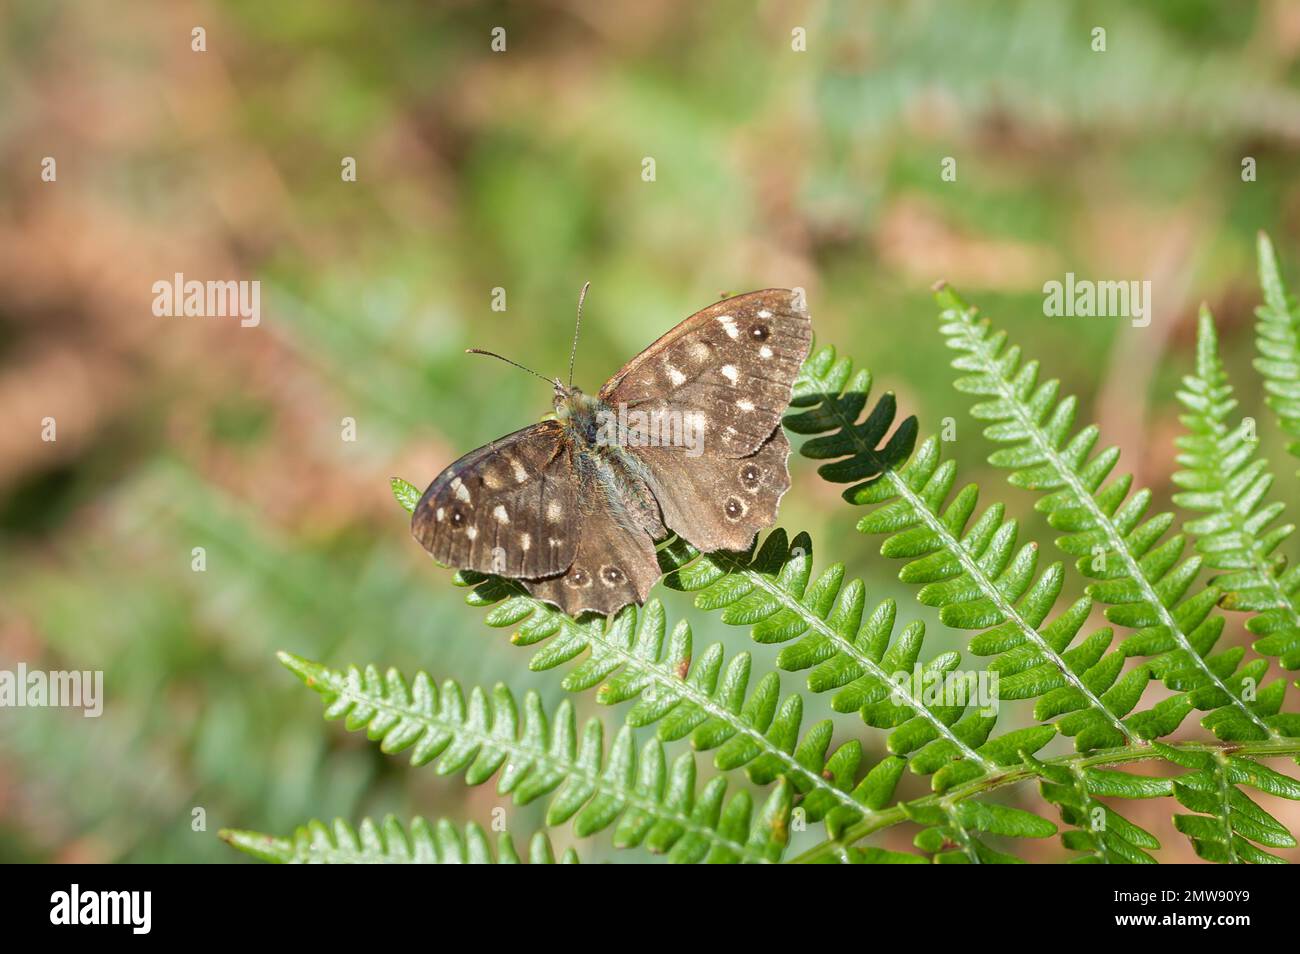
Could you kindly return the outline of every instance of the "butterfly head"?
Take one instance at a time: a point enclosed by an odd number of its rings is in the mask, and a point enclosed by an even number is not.
[[[553,382],[554,388],[553,403],[557,417],[563,420],[578,420],[594,414],[598,403],[597,399],[584,393],[578,388],[570,385],[566,385],[557,379]]]

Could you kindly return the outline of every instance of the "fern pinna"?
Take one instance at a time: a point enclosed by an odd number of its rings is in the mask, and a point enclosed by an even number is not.
[[[966,652],[983,663],[973,672],[958,652],[927,649],[925,623],[906,619],[892,600],[877,600],[837,562],[818,566],[809,534],[772,530],[747,553],[699,554],[678,539],[659,549],[665,587],[692,594],[696,609],[747,631],[758,652],[729,653],[720,642],[697,649],[689,621],[671,621],[659,600],[603,618],[572,619],[507,580],[465,572],[454,577],[491,628],[511,630],[511,643],[532,649],[531,670],[565,670],[559,684],[618,710],[613,730],[598,716],[579,724],[568,700],[548,710],[537,695],[475,688],[370,667],[334,669],[286,653],[281,661],[323,697],[326,715],[443,775],[460,774],[522,804],[545,799],[545,826],[581,837],[608,830],[616,847],[647,850],[678,862],[1002,863],[1018,861],[1017,841],[1059,836],[1066,860],[1151,864],[1162,847],[1156,835],[1124,816],[1123,801],[1166,798],[1174,826],[1202,859],[1219,862],[1277,862],[1296,839],[1250,792],[1300,800],[1300,782],[1259,760],[1300,757],[1300,714],[1288,710],[1286,678],[1270,678],[1270,664],[1300,669],[1300,624],[1293,601],[1300,579],[1280,553],[1289,536],[1250,422],[1238,421],[1208,311],[1200,316],[1196,365],[1178,396],[1185,408],[1174,504],[1190,512],[1178,532],[1174,513],[1151,513],[1151,493],[1114,474],[1119,451],[1097,450],[1098,430],[1075,425],[1077,404],[949,288],[939,287],[940,329],[956,354],[957,388],[977,398],[972,410],[1014,487],[1030,491],[1086,587],[1078,599],[1062,599],[1072,572],[1064,559],[1047,560],[999,501],[981,506],[979,487],[961,481],[938,436],[921,438],[915,417],[899,421],[892,394],[870,403],[871,374],[827,346],[812,352],[797,381],[785,427],[859,515],[857,525],[946,627],[971,632]],[[241,831],[223,833],[234,846],[267,861],[513,862],[520,859],[506,833],[494,853],[481,828],[417,819],[407,828],[391,816],[381,824],[309,823],[287,839]],[[1294,434],[1300,315],[1283,287],[1271,246],[1261,238],[1260,367],[1281,426]],[[1031,781],[1060,822],[998,796]],[[1254,645],[1222,647],[1227,619],[1218,609],[1242,615]],[[531,840],[530,861],[555,861],[550,839],[540,832]],[[395,479],[394,495],[409,511],[419,496],[414,487]],[[783,690],[779,672],[800,673],[806,692]],[[911,832],[911,849],[880,837],[901,825]],[[997,688],[993,706],[973,690],[986,677]],[[696,753],[708,753],[713,773],[702,780]],[[1138,762],[1155,765],[1155,774],[1126,770]],[[1094,609],[1103,610],[1108,626],[1090,624]]]

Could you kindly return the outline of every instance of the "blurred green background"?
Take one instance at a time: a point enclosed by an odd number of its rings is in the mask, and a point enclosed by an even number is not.
[[[951,384],[928,286],[946,277],[1063,380],[1141,481],[1167,499],[1178,426],[1172,391],[1191,364],[1195,306],[1210,302],[1243,405],[1274,452],[1281,446],[1250,369],[1255,230],[1268,229],[1294,276],[1300,253],[1300,5],[1284,2],[864,3],[371,3],[318,0],[98,3],[12,0],[0,26],[0,667],[105,670],[106,712],[98,720],[55,709],[0,710],[0,861],[238,861],[214,836],[223,824],[283,833],[312,817],[426,814],[488,823],[499,797],[391,758],[320,719],[319,701],[273,659],[280,647],[335,665],[372,662],[560,698],[557,673],[536,673],[414,544],[386,483],[397,474],[422,487],[453,458],[550,410],[545,384],[462,350],[491,347],[555,375],[564,369],[578,288],[591,280],[576,380],[590,390],[659,334],[720,295],[776,285],[807,288],[817,335],[867,365],[928,434],[954,418],[962,473],[1023,516],[1029,537],[1051,540],[1031,501],[982,464],[989,450]],[[844,560],[907,619],[926,615],[808,461],[797,460],[781,524],[811,531],[823,560]],[[1042,285],[1070,271],[1088,279],[1152,281],[1155,321],[1143,330],[1121,320],[1044,318]],[[186,278],[261,280],[263,322],[153,316],[153,281]],[[773,651],[694,613],[697,646],[720,639],[770,666]],[[582,847],[584,860],[624,860],[604,837]],[[510,809],[518,833],[530,831],[540,812]],[[1185,860],[1187,847],[1171,834],[1162,858]],[[43,157],[57,158],[57,182],[40,181]],[[966,642],[934,625],[934,648]],[[358,182],[341,181],[342,158],[356,158]],[[39,439],[45,416],[57,419],[57,442]],[[206,29],[206,53],[190,50],[193,27]],[[957,181],[940,179],[943,157],[957,159]],[[882,738],[844,719],[878,754]],[[1258,181],[1242,182],[1243,157],[1256,159]],[[506,52],[489,49],[496,26],[506,28]],[[207,571],[191,571],[191,550],[202,546]],[[357,440],[342,440],[342,419],[356,419]],[[1097,26],[1106,29],[1106,52],[1090,49]],[[192,831],[193,809],[206,810],[206,831]],[[506,289],[506,311],[490,308],[496,287]],[[793,29],[806,30],[806,51],[792,50]],[[1237,618],[1223,640],[1246,641]],[[1163,835],[1168,821],[1133,816]]]

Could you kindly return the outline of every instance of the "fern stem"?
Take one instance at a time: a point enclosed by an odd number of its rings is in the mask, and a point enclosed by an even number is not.
[[[1012,408],[1016,420],[1036,449],[1051,465],[1056,474],[1063,480],[1076,500],[1103,531],[1112,549],[1123,561],[1129,577],[1138,585],[1143,597],[1155,610],[1160,620],[1182,651],[1213,687],[1222,692],[1242,715],[1270,738],[1279,738],[1279,733],[1268,725],[1237,696],[1232,692],[1195,649],[1131,552],[1118,528],[1058,451],[1055,445],[1017,395],[987,337],[976,333],[975,311],[954,297],[955,307],[947,309],[964,330],[965,350],[979,359],[983,365],[983,373],[996,383],[1001,398]]]
[[[1091,802],[1091,795],[1088,790],[1083,766],[1076,764],[1070,766],[1073,789],[1085,804]],[[1110,864],[1110,855],[1099,845],[1091,852],[1101,863]]]
[[[824,637],[871,675],[886,682],[892,682],[891,676],[851,641],[843,637],[821,617],[780,587],[774,585],[766,576],[751,569],[741,560],[720,553],[713,556],[720,565],[728,566],[730,571],[745,576],[758,587],[779,601],[784,608],[799,615],[816,633]],[[955,747],[964,758],[972,760],[986,772],[995,770],[997,765],[980,755],[962,740],[911,691],[909,682],[893,683],[894,691],[932,726],[939,735]],[[861,811],[861,806],[854,804]]]
[[[972,864],[981,864],[980,858],[972,839],[955,808],[957,802],[946,797],[941,803],[943,810],[949,821],[950,827],[958,834],[960,841],[960,848]]]
[[[1218,785],[1218,790],[1222,811],[1218,815],[1218,820],[1224,832],[1224,843],[1229,859],[1229,863],[1236,864],[1242,863],[1234,845],[1234,833],[1231,822],[1230,815],[1231,811],[1230,802],[1231,785],[1227,776],[1224,755],[1220,752],[1216,752],[1214,766],[1215,779]]]
[[[848,846],[876,832],[908,820],[902,802],[876,814],[877,818],[859,822],[847,827],[839,838],[823,841],[787,863],[815,863],[841,858]],[[1039,773],[1032,765],[1021,764],[1005,768],[961,784],[945,793],[925,796],[907,804],[913,808],[934,805],[952,804],[984,794],[998,788],[1036,778]],[[1167,746],[1180,751],[1255,758],[1300,756],[1300,738],[1272,738],[1265,741],[1220,744],[1206,743],[1182,743]],[[1090,767],[1123,764],[1164,759],[1161,754],[1148,745],[1136,744],[1043,760],[1044,765],[1065,767],[1072,771]]]

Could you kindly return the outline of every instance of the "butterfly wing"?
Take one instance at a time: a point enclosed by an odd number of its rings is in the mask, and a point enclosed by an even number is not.
[[[570,522],[577,510],[576,477],[569,448],[563,438],[563,425],[557,421],[545,421],[513,433],[464,456],[444,470],[426,490],[412,514],[412,535],[440,564],[515,578],[542,578],[560,573],[571,567],[577,547],[577,535],[557,530]]]
[[[757,532],[775,523],[779,502],[791,484],[787,464],[791,446],[781,426],[777,425],[757,451],[748,457],[736,459],[704,455],[694,459],[671,447],[643,447],[635,449],[648,471],[646,479],[661,508],[664,524],[699,550],[746,550]]]
[[[811,322],[802,293],[783,289],[769,289],[722,300],[683,321],[629,362],[600,390],[599,397],[612,408],[621,406],[651,414],[689,415],[702,424],[706,456],[741,458],[751,455],[772,435],[789,403],[794,380],[807,354],[812,340]]]
[[[543,580],[523,580],[523,584],[534,597],[555,604],[572,617],[591,610],[607,616],[630,603],[643,604],[660,574],[654,543],[644,530],[625,526],[603,505],[582,516],[577,535],[577,548],[571,565],[562,574]]]

